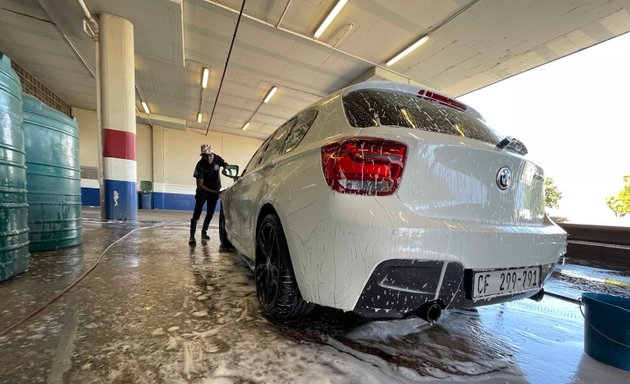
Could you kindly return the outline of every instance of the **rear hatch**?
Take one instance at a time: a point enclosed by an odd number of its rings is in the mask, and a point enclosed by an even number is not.
[[[410,145],[407,160],[397,195],[406,206],[415,213],[428,217],[504,225],[542,224],[544,214],[543,173],[541,168],[519,156],[485,144],[468,139],[458,139],[452,136],[424,132],[416,135],[420,137],[413,140],[404,140]]]
[[[505,141],[497,146],[504,138],[486,125],[479,114],[468,106],[433,92],[404,85],[393,89],[354,89],[343,95],[343,103],[348,121],[354,127],[363,128],[360,135],[380,137],[403,142],[408,146],[405,164],[396,194],[411,211],[427,217],[499,225],[542,225],[544,214],[543,170],[539,167],[523,158],[524,147],[509,145]]]

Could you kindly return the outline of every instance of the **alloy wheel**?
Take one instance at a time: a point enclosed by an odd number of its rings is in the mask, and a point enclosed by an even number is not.
[[[276,228],[270,223],[265,221],[259,231],[257,241],[258,254],[255,272],[258,298],[261,305],[267,308],[272,307],[278,293],[280,276],[279,259],[280,248]]]

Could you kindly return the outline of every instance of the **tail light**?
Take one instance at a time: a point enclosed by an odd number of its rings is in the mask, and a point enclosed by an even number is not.
[[[343,193],[384,196],[393,194],[397,189],[401,179],[406,160],[407,145],[399,142],[373,138],[353,138],[324,146],[321,151],[323,172],[327,183],[333,190]]]

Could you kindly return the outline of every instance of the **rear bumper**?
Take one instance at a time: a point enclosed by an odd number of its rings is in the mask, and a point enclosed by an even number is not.
[[[395,196],[383,197],[343,195],[332,191],[321,194],[317,204],[312,204],[281,218],[289,248],[293,267],[302,297],[309,302],[350,311],[365,308],[383,308],[383,312],[388,307],[366,303],[362,297],[377,269],[383,263],[403,260],[409,263],[429,262],[438,263],[429,269],[439,269],[441,276],[442,266],[447,265],[445,273],[460,275],[459,281],[463,281],[464,269],[500,269],[522,266],[546,265],[556,263],[566,250],[566,233],[552,222],[544,222],[539,225],[495,225],[478,223],[474,221],[454,221],[420,216],[412,213]],[[462,271],[455,271],[458,264]],[[461,301],[456,298],[453,303]]]
[[[437,301],[444,309],[469,308],[499,303],[532,296],[537,293],[540,288],[524,292],[486,299],[475,300],[471,299],[472,282],[470,277],[472,270],[466,269],[459,263],[435,261],[397,259],[384,261],[376,267],[365,286],[353,311],[363,316],[374,318],[398,318],[416,310],[425,303],[431,301]],[[542,265],[541,283],[546,281],[554,267],[555,263]]]

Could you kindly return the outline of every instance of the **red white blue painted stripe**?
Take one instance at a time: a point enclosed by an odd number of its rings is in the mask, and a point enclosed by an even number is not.
[[[136,137],[135,133],[127,131],[105,128],[103,131],[103,152],[104,158],[103,162],[105,197],[105,211],[107,219],[136,221],[137,219],[138,200],[136,184],[137,175],[136,164]]]
[[[103,131],[104,157],[107,157],[130,160],[136,160],[136,135],[131,132],[105,128]]]

